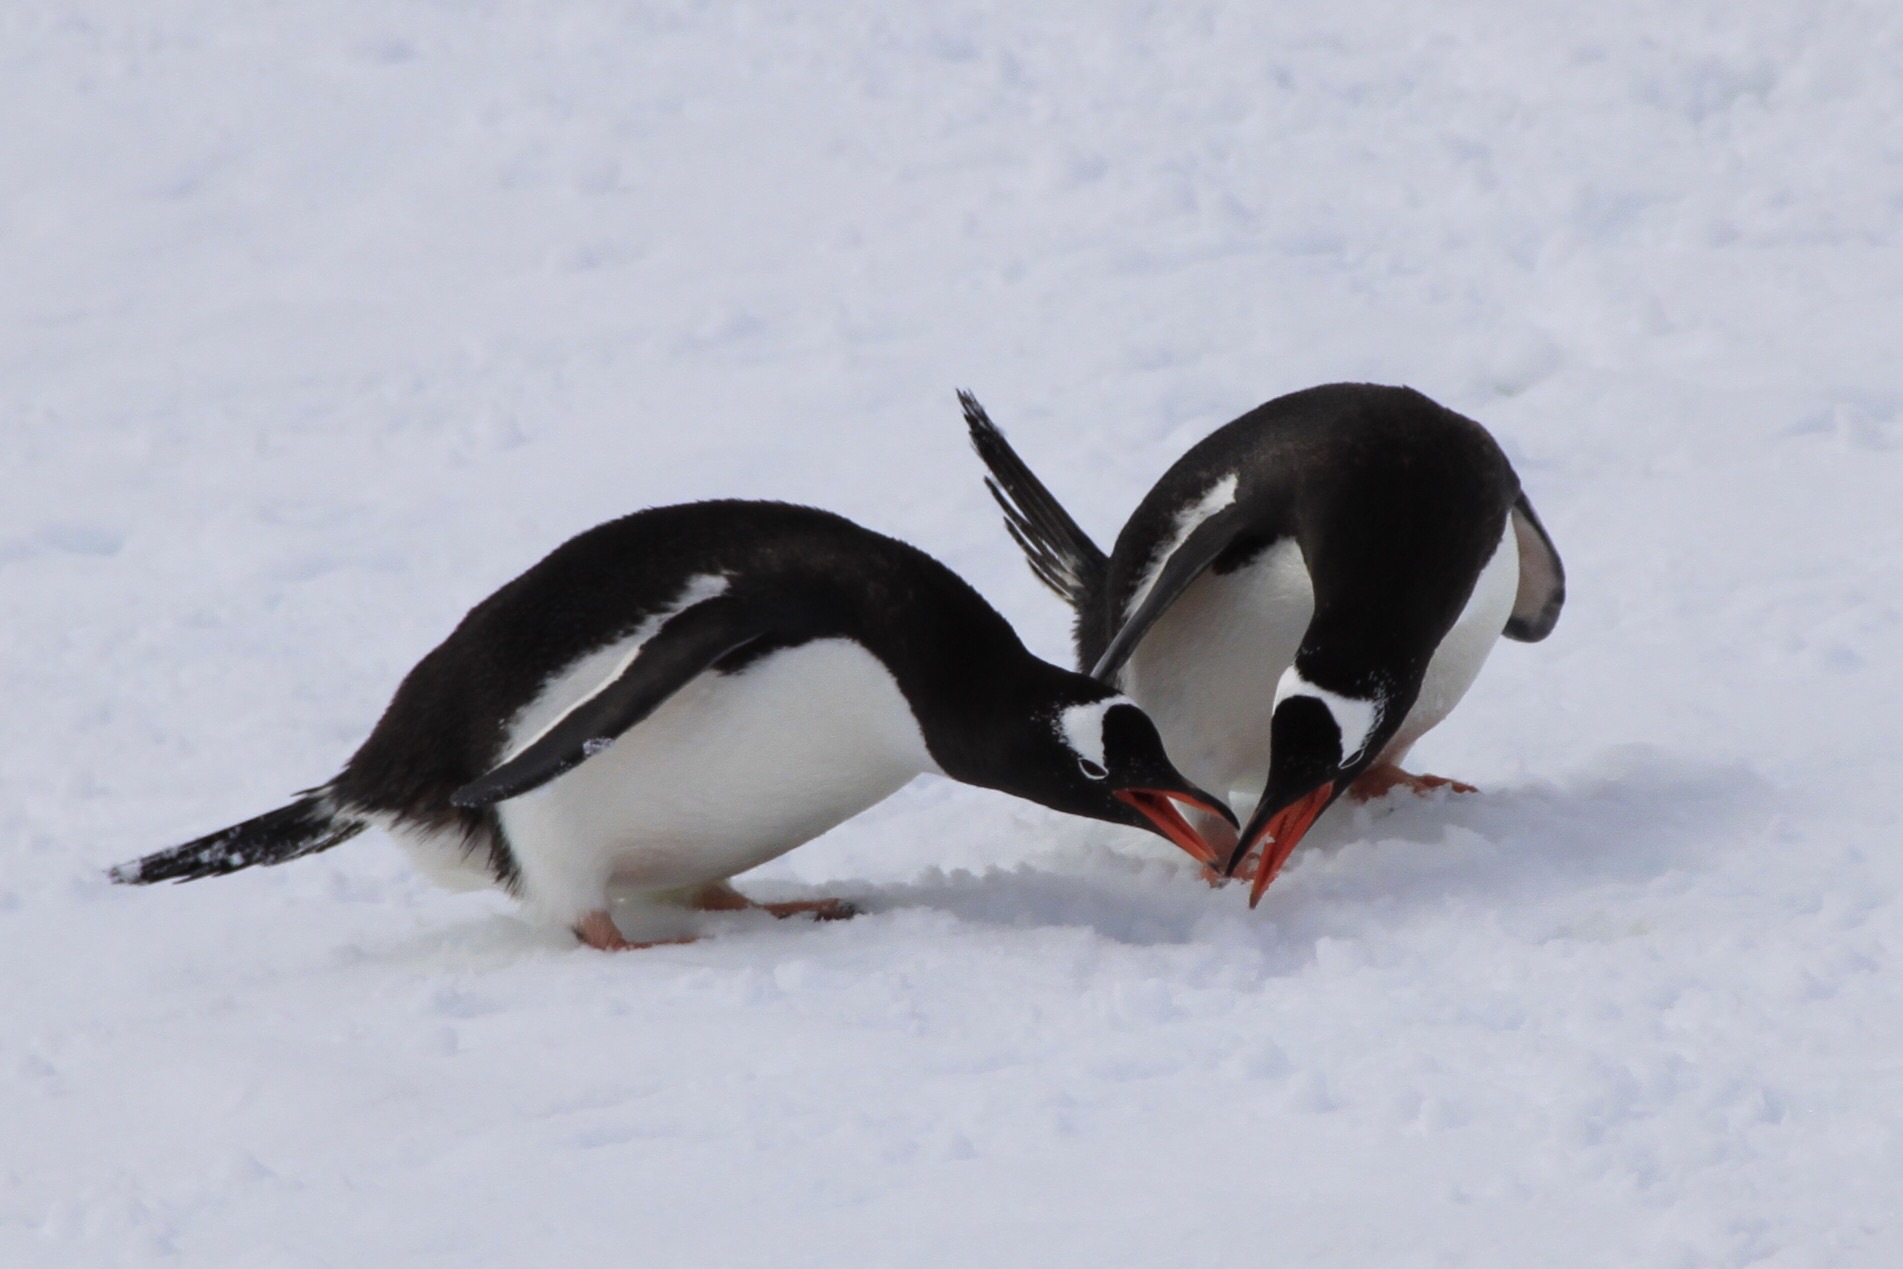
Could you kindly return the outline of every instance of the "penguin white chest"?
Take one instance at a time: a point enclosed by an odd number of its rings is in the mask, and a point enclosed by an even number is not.
[[[560,921],[598,907],[605,887],[653,891],[692,886],[728,877],[776,857],[890,795],[922,771],[936,770],[909,706],[886,667],[855,641],[828,638],[768,654],[736,673],[703,672],[611,745],[542,788],[496,807],[504,833],[520,867],[524,897]],[[515,720],[507,752],[597,689],[634,648],[632,639],[600,650],[559,674]]]
[[[1242,568],[1227,574],[1205,573],[1189,586],[1138,645],[1120,679],[1121,687],[1152,716],[1178,767],[1207,788],[1254,797],[1271,754],[1271,728],[1278,680],[1293,663],[1314,611],[1313,590],[1299,545],[1285,538]],[[1419,696],[1381,758],[1396,763],[1419,737],[1443,720],[1471,686],[1504,627],[1518,584],[1518,549],[1510,526],[1476,581],[1463,611],[1431,657]]]
[[[1206,570],[1158,619],[1133,652],[1120,679],[1123,689],[1152,716],[1177,766],[1204,787],[1220,792],[1259,790],[1268,753],[1276,683],[1293,661],[1314,611],[1313,589],[1301,549],[1293,539],[1282,539],[1237,570],[1223,574]]]

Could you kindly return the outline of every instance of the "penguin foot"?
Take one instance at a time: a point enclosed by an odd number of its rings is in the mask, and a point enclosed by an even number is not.
[[[748,898],[724,882],[715,882],[702,887],[691,899],[690,906],[705,911],[720,911],[763,910],[780,919],[809,914],[819,921],[845,920],[857,915],[858,909],[846,900],[832,899],[760,903]]]
[[[640,950],[657,946],[686,944],[698,941],[693,937],[668,939],[645,942],[633,942],[624,937],[606,910],[597,910],[586,915],[574,928],[574,933],[582,943],[597,950],[610,951]]]
[[[1410,773],[1393,764],[1383,763],[1369,768],[1351,784],[1347,794],[1358,802],[1366,802],[1383,797],[1397,788],[1405,788],[1418,795],[1424,795],[1435,789],[1448,788],[1455,793],[1477,793],[1477,787],[1460,781],[1434,775]]]

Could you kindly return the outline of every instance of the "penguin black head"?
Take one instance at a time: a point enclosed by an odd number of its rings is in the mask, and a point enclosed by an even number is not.
[[[1233,829],[1238,822],[1223,801],[1194,785],[1175,768],[1151,719],[1128,698],[1083,675],[1044,666],[1049,677],[1040,690],[1023,698],[1031,706],[1002,727],[989,728],[983,752],[967,752],[968,770],[946,770],[956,778],[1018,796],[1065,813],[1146,829],[1171,841],[1202,864],[1213,867],[1221,862],[1215,850],[1178,810],[1178,804],[1223,820]]]
[[[1392,737],[1419,687],[1418,677],[1403,699],[1379,688],[1354,694],[1333,691],[1311,682],[1293,665],[1279,681],[1271,722],[1271,758],[1269,775],[1261,798],[1223,870],[1230,876],[1259,844],[1264,848],[1252,886],[1250,907],[1254,906],[1313,823],[1374,761]]]

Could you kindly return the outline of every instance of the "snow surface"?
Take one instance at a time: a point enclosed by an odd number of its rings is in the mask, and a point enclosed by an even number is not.
[[[1903,5],[1839,0],[1031,5],[842,0],[824,6],[319,0],[10,0],[0,13],[0,990],[0,1262],[9,1265],[751,1265],[1866,1266],[1903,1264],[1903,852],[1897,806],[1903,621]],[[1066,616],[1025,571],[980,486],[952,390],[967,385],[1104,540],[1164,466],[1204,432],[1277,393],[1340,378],[1411,384],[1492,426],[1514,457],[1569,566],[1572,601],[1549,643],[1505,646],[1416,760],[1486,792],[1330,813],[1255,914],[1240,886],[1210,893],[1168,845],[931,779],[742,882],[763,897],[844,894],[869,912],[844,925],[710,916],[698,944],[605,956],[524,921],[504,898],[435,891],[378,835],[295,865],[171,889],[112,888],[103,867],[267,809],[337,769],[409,667],[473,602],[574,531],[638,506],[722,494],[805,499],[914,540],[969,575],[1047,656],[1064,656]]]

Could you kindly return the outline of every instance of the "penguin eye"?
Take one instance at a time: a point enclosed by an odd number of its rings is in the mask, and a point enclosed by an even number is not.
[[[1081,773],[1087,778],[1094,781],[1099,781],[1107,778],[1108,773],[1107,768],[1085,757],[1078,757],[1078,766]]]

